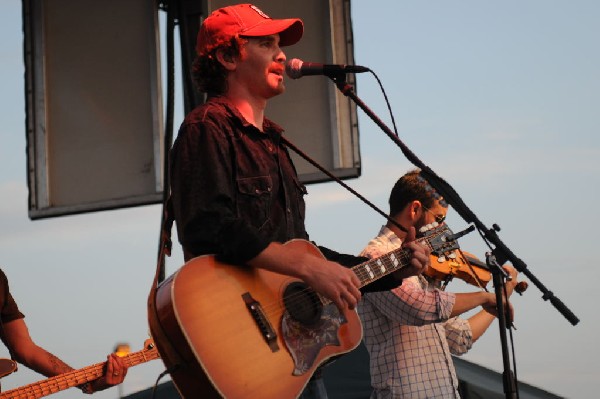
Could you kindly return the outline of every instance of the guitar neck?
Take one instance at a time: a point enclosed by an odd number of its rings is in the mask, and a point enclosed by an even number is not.
[[[106,362],[103,362],[62,374],[34,383],[18,388],[0,393],[0,399],[35,399],[44,397],[72,387],[80,385],[94,380],[99,378],[103,375]],[[134,366],[157,358],[159,357],[157,350],[153,348],[154,349],[135,352],[127,355],[123,357],[128,367]]]
[[[360,286],[361,288],[381,278],[405,267],[409,265],[412,254],[411,251],[400,247],[386,254],[362,263],[351,268],[360,280]],[[423,236],[415,241],[426,246],[430,251],[432,255],[442,256],[449,252],[459,248],[455,236],[445,223],[434,227],[423,232]],[[322,303],[329,303],[332,301],[320,295],[319,296]]]
[[[411,251],[400,247],[386,254],[355,266],[352,269],[359,278],[361,282],[361,288],[385,276],[403,268],[409,265],[412,254]],[[423,236],[415,241],[427,247],[431,252],[437,256],[441,256],[454,250],[459,248],[454,235],[447,225],[443,224],[429,229],[423,232]]]
[[[398,248],[382,256],[375,258],[353,267],[351,268],[361,281],[361,288],[385,276],[403,268],[404,267],[409,265],[411,252],[402,248]]]
[[[401,248],[399,248],[382,256],[370,260],[352,267],[351,270],[356,274],[360,281],[360,288],[361,288],[371,283],[408,265],[410,260],[410,252]],[[328,304],[332,302],[331,300],[318,293],[319,300],[324,304]]]

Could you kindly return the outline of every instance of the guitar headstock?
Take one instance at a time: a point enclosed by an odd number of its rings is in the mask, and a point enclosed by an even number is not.
[[[436,256],[441,257],[446,255],[459,248],[458,242],[454,238],[454,234],[446,224],[444,224],[435,226],[425,231],[420,232],[420,236],[417,241],[425,243],[430,249],[432,254]]]
[[[153,350],[155,347],[154,340],[151,338],[149,338],[144,341],[144,348],[147,350]]]
[[[143,352],[145,352],[145,356],[154,359],[160,358],[160,355],[156,346],[153,339],[150,338],[145,340],[144,344],[144,348]]]
[[[141,350],[123,355],[122,356],[129,364],[131,366],[152,360],[160,358],[160,355],[156,346],[153,339],[149,338],[144,341],[144,346]]]

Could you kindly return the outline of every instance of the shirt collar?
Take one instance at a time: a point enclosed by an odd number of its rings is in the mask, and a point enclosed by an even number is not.
[[[208,101],[221,105],[227,109],[230,114],[240,121],[241,124],[246,128],[251,127],[257,130],[256,127],[246,120],[236,107],[232,105],[230,101],[226,97],[222,96],[217,96],[213,97],[210,97]],[[284,129],[279,125],[269,119],[265,117],[263,121],[263,127],[264,133],[282,135]]]
[[[386,226],[384,224],[380,230],[378,237],[386,240],[392,245],[402,246],[402,240],[390,229]]]

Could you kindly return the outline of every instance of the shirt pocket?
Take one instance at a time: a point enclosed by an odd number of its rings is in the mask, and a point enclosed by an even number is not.
[[[238,216],[247,220],[254,228],[261,229],[269,220],[269,211],[271,204],[271,199],[273,188],[272,180],[270,176],[266,175],[265,176],[247,177],[237,179],[238,198],[237,203]]]

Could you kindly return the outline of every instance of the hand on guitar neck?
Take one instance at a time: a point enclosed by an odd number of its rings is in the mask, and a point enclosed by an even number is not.
[[[128,365],[123,358],[119,357],[114,353],[107,356],[107,361],[104,367],[104,372],[101,377],[80,386],[83,392],[87,394],[90,394],[97,391],[101,391],[116,385],[121,384],[124,380],[128,370]]]
[[[402,246],[403,249],[411,251],[411,257],[407,266],[391,274],[399,281],[405,278],[412,276],[421,274],[429,267],[430,263],[431,252],[430,248],[421,241],[416,240],[416,229],[412,226],[408,228],[408,232]]]

